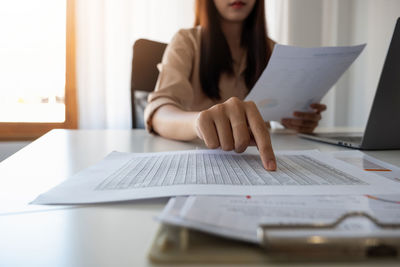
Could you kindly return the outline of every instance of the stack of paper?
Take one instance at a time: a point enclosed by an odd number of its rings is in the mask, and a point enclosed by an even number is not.
[[[231,238],[257,243],[257,227],[262,224],[328,223],[333,222],[347,212],[365,212],[383,223],[400,223],[400,194],[386,195],[327,195],[302,196],[298,195],[284,196],[234,196],[230,197],[212,196],[196,196],[171,198],[168,204],[158,218],[162,222],[191,228]],[[397,183],[398,188],[400,184],[400,168],[378,160],[358,151],[342,151],[329,153],[336,158],[353,165],[366,173],[375,173],[381,175],[381,180],[389,179]],[[333,230],[324,230],[312,231],[313,235],[337,237],[371,237],[400,236],[400,230],[383,230],[364,218],[352,218],[345,221]],[[283,236],[309,236],[311,231],[301,230],[281,231],[268,234]]]
[[[257,229],[259,225],[266,224],[326,223],[332,223],[348,211],[366,212],[384,223],[400,223],[400,202],[393,199],[400,199],[400,195],[373,197],[359,195],[357,196],[236,196],[231,197],[211,196],[196,196],[171,198],[164,210],[157,219],[165,223],[182,226],[207,232],[226,237],[257,243]],[[400,230],[383,230],[376,226],[368,220],[363,218],[349,218],[333,230],[314,230],[311,234],[326,237],[343,237],[400,236]],[[310,236],[310,230],[282,230],[268,234],[282,236]]]
[[[268,172],[263,168],[259,155],[248,153],[239,154],[217,150],[198,150],[160,153],[125,153],[113,152],[102,161],[78,174],[38,197],[33,203],[38,204],[73,204],[128,200],[172,196],[182,196],[171,199],[159,218],[163,222],[189,227],[229,237],[257,243],[256,233],[258,225],[266,223],[299,223],[332,222],[348,211],[365,211],[383,222],[400,222],[400,169],[358,152],[337,152],[328,154],[317,151],[288,151],[276,152],[278,168],[276,172]],[[387,235],[400,235],[400,231],[382,231],[366,220],[357,218],[344,221],[336,231],[318,231],[320,235],[350,236]],[[280,230],[279,235],[308,235],[307,231],[286,232]]]
[[[400,193],[399,182],[360,170],[356,167],[317,151],[288,151],[276,152],[278,170],[270,173],[264,169],[259,154],[226,152],[219,150],[197,150],[191,151],[152,153],[125,153],[113,152],[102,161],[91,167],[80,172],[54,188],[38,197],[33,204],[68,204],[93,203],[163,197],[193,195],[322,195],[327,194],[346,195]]]

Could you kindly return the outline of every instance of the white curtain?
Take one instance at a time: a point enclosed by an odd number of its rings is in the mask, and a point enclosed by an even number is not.
[[[271,36],[280,43],[310,47],[315,46],[325,46],[348,45],[367,43],[367,47],[349,70],[339,81],[323,100],[322,102],[328,105],[328,109],[323,115],[322,126],[339,126],[362,127],[366,124],[385,58],[391,39],[397,18],[400,17],[400,1],[395,0],[271,0],[267,0],[267,15]]]
[[[178,29],[192,26],[194,15],[194,0],[148,0],[144,1],[134,0],[78,0],[77,5],[77,55],[79,119],[79,128],[97,128],[126,129],[131,128],[130,81],[131,73],[132,45],[137,38],[146,38],[168,42]],[[328,105],[328,109],[324,114],[321,126],[347,126],[362,127],[366,123],[382,67],[397,17],[400,17],[400,0],[266,0],[267,20],[270,36],[279,43],[306,46],[367,44],[367,48],[344,76],[322,101]]]
[[[130,77],[131,73],[132,49],[134,41],[140,38],[145,38],[165,42],[169,42],[175,32],[182,28],[191,27],[194,19],[194,0],[170,0],[166,1],[156,0],[77,0],[77,80],[79,115],[79,127],[89,129],[131,129]]]

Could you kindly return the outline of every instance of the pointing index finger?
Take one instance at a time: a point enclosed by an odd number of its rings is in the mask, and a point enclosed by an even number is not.
[[[260,153],[261,158],[264,168],[270,171],[276,170],[276,161],[271,142],[269,132],[266,125],[259,112],[254,102],[247,102],[245,106],[245,110],[248,123],[251,130],[257,146]]]

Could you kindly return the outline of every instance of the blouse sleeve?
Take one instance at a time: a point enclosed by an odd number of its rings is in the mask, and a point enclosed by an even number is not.
[[[161,63],[157,66],[160,72],[154,92],[151,93],[148,98],[148,102],[144,114],[144,119],[146,123],[146,127],[149,132],[153,132],[152,121],[152,117],[157,109],[164,105],[173,105],[183,110],[187,110],[193,99],[193,88],[190,81],[193,67],[195,48],[193,43],[186,30],[180,30],[174,37],[166,49]]]

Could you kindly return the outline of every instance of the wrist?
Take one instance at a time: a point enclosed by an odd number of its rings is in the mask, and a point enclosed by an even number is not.
[[[200,113],[201,112],[189,112],[191,113],[190,116],[192,117],[190,121],[191,123],[190,122],[191,135],[193,140],[197,138],[200,138],[198,134],[197,127],[197,120]]]

